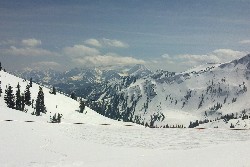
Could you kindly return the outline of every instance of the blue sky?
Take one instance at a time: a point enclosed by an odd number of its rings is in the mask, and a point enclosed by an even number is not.
[[[149,0],[82,0],[32,0],[0,0],[0,59],[7,69],[18,69],[27,67],[34,68],[49,68],[62,69],[76,67],[110,65],[145,64],[151,68],[162,68],[172,71],[182,71],[194,65],[209,62],[221,62],[230,60],[244,55],[249,52],[250,42],[250,0],[212,0],[208,1],[202,0],[159,0],[155,1]]]

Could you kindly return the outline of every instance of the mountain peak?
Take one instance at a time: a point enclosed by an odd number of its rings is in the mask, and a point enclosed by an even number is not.
[[[137,64],[131,68],[128,72],[129,75],[138,76],[142,77],[147,75],[152,74],[152,71],[148,69],[145,65],[141,64]]]

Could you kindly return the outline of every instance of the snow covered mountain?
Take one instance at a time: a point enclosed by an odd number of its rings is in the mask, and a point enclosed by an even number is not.
[[[62,72],[51,70],[51,69],[43,71],[27,69],[18,71],[11,72],[15,75],[28,80],[31,78],[35,81],[41,84],[47,85],[51,85],[55,86],[59,90],[69,94],[73,92],[77,95],[85,98],[89,98],[89,96],[94,89],[98,90],[100,88],[104,86],[109,82],[115,80],[119,80],[124,77],[131,76],[139,78],[153,73],[143,65],[137,65],[133,66],[124,66],[120,67],[118,66],[114,66],[90,68],[76,68],[66,71]]]
[[[248,90],[250,84],[249,80],[250,76],[250,54],[238,59],[227,63],[219,64],[205,64],[183,72],[178,73],[161,70],[152,72],[142,65],[137,65],[131,68],[124,68],[80,69],[75,69],[62,73],[60,78],[50,74],[45,77],[40,77],[44,82],[46,77],[51,79],[48,83],[52,83],[63,91],[69,93],[75,91],[78,95],[87,99],[88,106],[102,115],[113,119],[134,122],[146,126],[157,127],[222,127],[249,128],[249,121],[250,105],[249,100],[250,94]],[[29,77],[33,77],[30,72]]]
[[[194,127],[198,126],[207,127],[241,127],[249,128],[249,121],[250,105],[249,101],[250,97],[249,89],[250,81],[250,55],[246,55],[245,57],[228,63],[220,64],[206,64],[181,73],[176,73],[159,70],[152,74],[139,78],[134,78],[132,75],[121,80],[110,81],[104,89],[102,94],[99,93],[102,91],[92,92],[93,95],[99,94],[99,98],[95,97],[96,101],[89,101],[89,106],[103,115],[116,119],[121,119],[125,121],[131,121],[148,126],[155,127],[163,126],[166,127]]]

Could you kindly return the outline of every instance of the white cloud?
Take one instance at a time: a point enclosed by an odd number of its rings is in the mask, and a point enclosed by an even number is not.
[[[228,61],[242,57],[242,56],[246,55],[246,53],[241,51],[237,51],[229,49],[219,49],[215,50],[210,54],[208,56],[214,55],[215,56],[220,60],[217,62],[223,62]]]
[[[96,39],[92,39],[94,38],[90,39],[89,39],[85,41],[85,45],[86,44],[96,47],[102,47],[102,46],[101,42]]]
[[[241,44],[250,44],[250,40],[243,40],[238,42]]]
[[[121,48],[127,48],[128,46],[129,45],[123,42],[118,40],[110,39],[103,38],[102,40],[105,45],[107,46]]]
[[[229,49],[217,49],[210,53],[205,54],[201,55],[189,54],[184,54],[172,56],[165,54],[161,56],[163,60],[164,66],[170,67],[171,71],[182,71],[189,68],[194,66],[199,65],[206,63],[221,63],[230,61],[241,57],[247,54],[245,52],[237,51]]]
[[[168,58],[166,59],[171,58],[169,54],[164,54],[160,57],[164,58]]]
[[[72,60],[75,64],[89,66],[109,65],[119,65],[138,64],[143,64],[146,62],[143,60],[137,59],[130,56],[121,56],[117,54],[113,53],[102,54],[100,51],[95,48],[93,48],[83,45],[75,45],[71,47],[66,47],[63,49],[63,53],[72,59]]]
[[[106,65],[121,65],[138,64],[145,64],[145,62],[146,61],[142,60],[127,56],[120,56],[116,54],[112,53],[107,53],[109,54],[101,55],[90,56],[79,58],[81,57],[75,58],[73,59],[73,63],[74,62],[81,65],[95,66]]]
[[[31,47],[26,47],[18,48],[14,46],[11,46],[11,47],[7,49],[3,49],[3,53],[8,54],[6,55],[22,56],[58,56],[58,54],[41,48]]]
[[[75,45],[72,47],[65,47],[63,50],[64,54],[65,54],[70,57],[81,57],[92,56],[99,55],[100,53],[97,49],[85,46],[86,45]]]
[[[31,38],[29,39],[24,39],[21,41],[22,45],[29,47],[34,47],[38,46],[42,44],[41,40],[33,39],[35,38]]]
[[[92,38],[87,40],[86,39],[85,44],[90,45],[96,47],[108,47],[123,48],[128,48],[129,46],[129,45],[121,41],[113,39],[109,39],[105,38],[101,39],[97,40],[99,39],[94,39]]]
[[[16,41],[14,40],[8,39],[10,40],[4,40],[0,41],[0,45],[12,45],[16,44]]]

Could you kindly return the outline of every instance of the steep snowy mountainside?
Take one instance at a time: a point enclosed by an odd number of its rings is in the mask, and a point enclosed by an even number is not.
[[[0,70],[1,87],[3,91],[2,95],[0,98],[0,104],[1,112],[5,111],[8,112],[15,112],[18,114],[20,113],[28,115],[27,118],[34,118],[33,120],[39,119],[45,121],[45,122],[50,121],[50,117],[57,113],[63,114],[62,122],[67,123],[75,123],[79,122],[87,124],[104,124],[125,125],[121,122],[116,121],[105,117],[86,107],[83,113],[78,113],[79,107],[79,102],[68,97],[68,96],[58,93],[58,91],[56,95],[50,93],[51,89],[44,87],[43,88],[44,95],[45,99],[45,104],[47,111],[47,113],[37,117],[30,114],[35,110],[32,106],[25,105],[25,109],[27,109],[27,113],[26,113],[8,108],[7,107],[4,101],[5,90],[8,85],[13,86],[13,94],[15,94],[17,89],[17,84],[19,83],[21,87],[21,93],[23,93],[26,87],[29,83],[29,81],[19,78],[8,73]],[[30,89],[31,97],[34,101],[33,107],[35,104],[39,88],[39,84],[33,83]],[[7,117],[3,119],[16,119],[14,118],[7,118]]]
[[[206,64],[181,73],[176,73],[160,70],[152,74],[142,78],[126,78],[119,82],[108,83],[108,89],[100,97],[97,102],[90,101],[88,105],[103,114],[114,119],[122,119],[125,121],[130,121],[149,126],[169,126],[183,125],[187,127],[190,125],[190,121],[194,121],[198,120],[199,124],[222,119],[229,127],[227,114],[236,119],[243,118],[248,118],[250,110],[250,104],[248,99],[250,99],[250,94],[248,90],[250,84],[249,77],[249,60],[250,54],[240,59],[224,64]],[[92,93],[95,94],[94,90]]]

